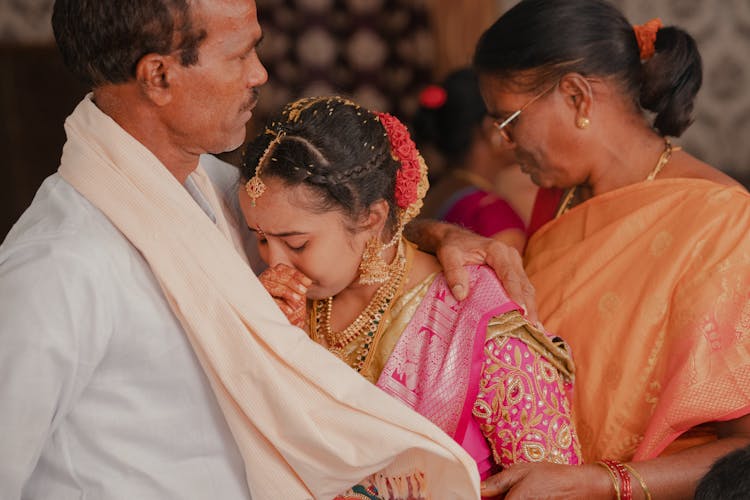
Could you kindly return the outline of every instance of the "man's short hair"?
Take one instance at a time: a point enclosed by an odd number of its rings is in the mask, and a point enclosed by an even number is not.
[[[733,451],[716,461],[706,475],[702,478],[697,487],[694,499],[699,500],[745,500],[750,498],[750,446]]]
[[[121,83],[134,79],[137,62],[146,54],[155,53],[164,55],[179,51],[181,65],[187,66],[197,63],[199,45],[206,35],[205,30],[194,27],[190,11],[190,0],[55,0],[52,23],[56,41],[67,67],[87,84],[97,86],[108,83]]]

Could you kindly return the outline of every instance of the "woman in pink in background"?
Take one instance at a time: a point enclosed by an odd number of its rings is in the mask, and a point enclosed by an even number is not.
[[[413,121],[415,141],[423,151],[438,153],[434,159],[429,155],[431,167],[438,160],[444,167],[426,198],[422,216],[439,219],[463,226],[481,235],[494,238],[512,246],[522,253],[526,239],[525,232],[537,188],[519,168],[513,152],[496,133],[479,90],[477,77],[471,69],[460,69],[448,75],[440,85],[432,85],[424,89],[420,96],[420,107]]]
[[[420,251],[401,235],[404,227],[419,211],[427,186],[427,169],[404,125],[391,115],[372,112],[340,97],[302,99],[290,104],[249,147],[243,169],[246,190],[240,192],[240,202],[248,227],[258,235],[259,252],[269,266],[260,279],[292,322],[306,329],[310,337],[366,378],[436,424],[463,446],[476,461],[482,477],[516,462],[537,460],[576,465],[580,460],[577,437],[571,423],[567,394],[573,380],[573,364],[563,341],[532,326],[506,294],[491,270],[482,266],[470,266],[470,295],[460,303],[452,297],[436,258]],[[373,484],[365,492],[375,496]]]

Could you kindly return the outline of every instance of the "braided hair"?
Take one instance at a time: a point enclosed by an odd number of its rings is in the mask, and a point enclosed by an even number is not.
[[[395,182],[400,163],[392,157],[390,143],[386,132],[374,113],[340,97],[302,99],[289,104],[278,115],[271,119],[265,132],[257,137],[248,145],[241,169],[242,180],[246,181],[254,176],[262,158],[262,178],[278,178],[287,187],[303,185],[309,188],[314,195],[306,198],[307,208],[318,214],[337,210],[343,213],[353,224],[367,214],[371,205],[384,199],[389,205],[387,228],[393,232],[398,226],[398,209],[395,199]],[[276,144],[266,151],[275,140]]]

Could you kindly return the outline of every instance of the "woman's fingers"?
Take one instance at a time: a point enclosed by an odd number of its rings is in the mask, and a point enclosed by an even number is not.
[[[260,281],[277,303],[284,314],[292,324],[303,328],[306,323],[307,306],[306,294],[308,286],[312,283],[310,279],[296,269],[280,264],[264,271],[259,277]]]
[[[463,252],[459,249],[454,247],[443,247],[438,253],[438,257],[443,267],[443,273],[454,297],[458,300],[462,300],[467,296],[469,289],[469,275],[465,267],[465,260]]]
[[[520,254],[513,248],[499,242],[493,241],[486,246],[486,263],[494,270],[511,299],[522,307],[527,318],[532,324],[539,324],[538,313],[536,306],[535,290],[525,272]]]
[[[454,228],[446,233],[437,251],[437,256],[442,266],[445,278],[456,300],[463,300],[469,293],[469,276],[464,266],[471,264],[480,264],[485,263],[494,270],[505,289],[511,299],[522,307],[528,320],[534,324],[538,324],[535,291],[524,270],[521,257],[517,250],[501,242],[480,236],[460,228]]]
[[[523,468],[516,465],[503,470],[499,473],[491,476],[481,483],[481,493],[482,497],[495,497],[507,493],[513,486],[515,484],[523,478],[525,474]]]
[[[295,302],[303,300],[311,283],[311,280],[295,269],[282,265],[278,265],[264,271],[259,277],[260,281],[272,296],[283,298],[287,300]]]

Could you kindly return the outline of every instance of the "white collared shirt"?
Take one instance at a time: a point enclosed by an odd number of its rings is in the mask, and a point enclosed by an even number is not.
[[[0,499],[79,500],[163,500],[250,499],[241,457],[208,382],[180,326],[143,257],[104,216],[56,173],[44,181],[29,209],[23,214],[0,248]],[[201,162],[214,180],[236,178],[236,170],[214,159],[203,158]],[[201,205],[193,184],[188,182],[186,187]],[[224,185],[219,192],[234,193],[234,186]],[[211,208],[202,205],[210,218]]]

